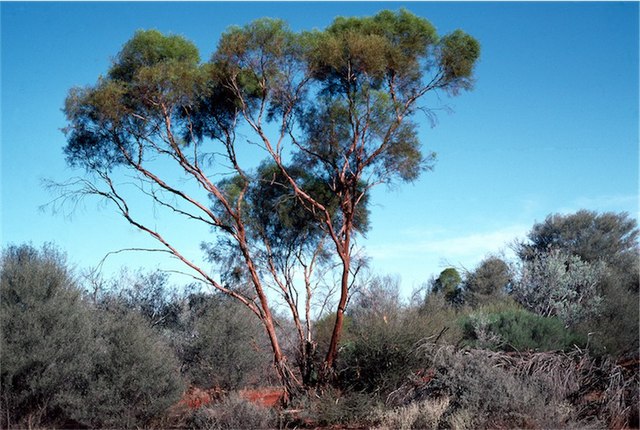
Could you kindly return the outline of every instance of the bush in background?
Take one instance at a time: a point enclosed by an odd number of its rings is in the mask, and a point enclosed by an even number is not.
[[[94,428],[111,428],[122,427],[131,428],[143,426],[179,399],[184,387],[179,374],[179,364],[172,350],[141,316],[126,309],[111,309],[97,314],[96,322],[99,326],[95,334],[97,349],[93,357],[93,366],[91,376],[91,385],[85,397],[90,406],[82,415],[80,421]]]
[[[441,342],[458,341],[461,333],[456,321],[459,310],[454,306],[449,304],[448,299],[443,294],[430,294],[423,306],[409,306],[402,303],[399,297],[399,283],[397,279],[389,277],[378,278],[374,277],[353,300],[348,309],[350,324],[346,327],[338,363],[339,378],[342,387],[354,391],[363,391],[383,398],[403,381],[414,371],[419,362],[414,352],[416,346],[428,339],[437,339]]]
[[[193,294],[188,297],[188,307],[182,316],[183,332],[178,336],[181,343],[180,354],[183,364],[183,371],[188,380],[194,385],[205,388],[216,386],[228,390],[248,386],[263,385],[273,374],[273,368],[263,327],[247,308],[220,294]]]
[[[488,305],[480,308],[461,319],[465,343],[470,346],[477,348],[485,348],[493,350],[518,351],[532,350],[536,351],[569,350],[573,349],[577,346],[585,347],[586,339],[567,329],[561,320],[556,317],[542,317],[526,310],[512,302],[506,301],[501,304]]]

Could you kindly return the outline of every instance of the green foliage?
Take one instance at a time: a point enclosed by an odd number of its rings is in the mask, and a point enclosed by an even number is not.
[[[156,30],[143,31],[139,30],[123,47],[109,71],[109,78],[118,81],[131,82],[142,69],[155,67],[162,64],[183,63],[195,66],[200,62],[199,53],[194,44],[177,35],[167,36]]]
[[[602,286],[604,301],[599,314],[578,324],[577,329],[590,339],[590,350],[595,355],[632,356],[639,350],[640,338],[639,334],[640,320],[639,306],[640,300],[639,294],[624,287],[624,283],[616,283],[609,276]]]
[[[78,420],[92,427],[121,427],[130,428],[143,426],[178,400],[183,388],[178,369],[178,362],[171,350],[158,334],[153,331],[142,317],[126,310],[111,309],[107,312],[96,313],[95,317],[98,327],[96,335],[96,349],[93,354],[90,387],[83,400],[86,404],[86,408]]]
[[[574,214],[566,215],[556,214],[548,216],[544,222],[535,224],[528,235],[529,243],[522,243],[516,248],[520,257],[527,260],[534,258],[540,252],[548,252],[552,250],[561,250],[579,256],[583,261],[592,262],[602,260],[606,261],[609,265],[622,263],[629,257],[638,257],[638,238],[639,232],[636,220],[632,218],[626,213],[617,213],[607,212],[600,214],[592,211],[580,210]]]
[[[505,294],[513,276],[512,271],[508,264],[500,258],[495,256],[489,256],[482,261],[475,270],[467,275],[464,281],[464,290],[465,302],[473,306],[476,306],[500,299]]]
[[[538,351],[567,350],[573,349],[575,345],[584,346],[587,341],[575,333],[566,329],[562,321],[556,317],[543,317],[532,313],[514,304],[506,304],[508,305],[483,307],[461,319],[465,341],[476,348],[499,349],[509,351],[525,351],[529,350]]]
[[[189,112],[201,97],[209,93],[205,79],[206,69],[200,67],[198,51],[192,43],[179,36],[164,36],[159,31],[138,31],[131,40],[126,43],[118,55],[106,78],[100,78],[95,86],[71,89],[65,103],[64,111],[69,125],[64,129],[68,142],[65,151],[67,162],[74,167],[81,167],[89,171],[109,171],[118,165],[147,161],[151,150],[140,141],[140,136],[155,137],[165,115],[174,116],[177,124],[184,120],[185,112]],[[183,138],[192,140],[191,132],[180,129]]]
[[[1,263],[0,305],[2,367],[1,371],[3,427],[24,426],[29,422],[40,425],[52,419],[60,425],[75,425],[72,419],[73,409],[81,399],[83,392],[89,389],[92,358],[94,352],[93,331],[90,311],[84,303],[80,293],[61,253],[49,246],[39,250],[27,245],[9,247],[4,250]],[[75,395],[75,399],[70,399],[71,392]]]
[[[455,323],[456,311],[442,302],[432,302],[430,307],[420,309],[403,305],[400,300],[397,279],[387,277],[370,279],[363,291],[355,297],[349,308],[350,323],[345,329],[345,335],[341,342],[341,357],[338,364],[339,378],[343,387],[353,391],[363,391],[382,398],[396,387],[410,374],[414,371],[417,364],[416,357],[413,353],[415,346],[426,338],[435,338],[440,336],[440,341],[452,340],[458,336],[459,331]],[[443,334],[450,328],[454,329],[449,333]]]
[[[0,380],[3,389],[2,406],[2,426],[121,427],[134,427],[143,425],[152,417],[177,399],[181,391],[181,384],[177,372],[177,363],[169,350],[139,317],[126,312],[96,308],[82,296],[63,256],[50,246],[40,250],[24,245],[19,247],[9,247],[3,253],[1,266],[0,303],[2,366]]]
[[[452,306],[442,294],[430,294],[425,298],[425,302],[409,311],[415,313],[414,318],[416,318],[424,328],[424,332],[428,336],[439,335],[442,342],[453,344],[459,341],[462,336],[462,332],[460,326],[457,322],[462,312],[464,312],[464,308]]]
[[[433,283],[431,289],[431,293],[443,295],[449,304],[459,304],[462,299],[462,291],[461,286],[462,278],[455,268],[447,268],[441,272],[438,278]]]
[[[469,78],[471,77],[474,66],[480,55],[480,46],[477,40],[468,35],[461,30],[455,30],[454,32],[442,38],[440,42],[441,57],[440,58],[441,66],[444,72],[445,80],[452,82],[456,82],[457,86],[450,89],[457,92],[460,88],[467,89],[471,88],[472,82]]]

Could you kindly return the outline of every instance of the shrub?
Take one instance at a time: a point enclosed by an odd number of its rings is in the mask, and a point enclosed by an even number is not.
[[[435,399],[428,399],[411,403],[408,405],[391,409],[381,409],[377,411],[375,419],[377,423],[376,428],[394,430],[423,429],[436,429],[444,421],[443,416],[449,406],[450,400],[447,396]]]
[[[0,374],[2,389],[2,427],[21,426],[39,426],[47,423],[64,426],[79,425],[72,420],[73,411],[80,405],[83,395],[89,390],[93,355],[95,351],[91,315],[66,264],[65,256],[49,245],[39,250],[27,245],[9,247],[3,252],[0,268],[0,346],[2,354],[2,368]]]
[[[483,348],[521,351],[530,350],[546,351],[553,350],[570,350],[576,345],[583,346],[585,343],[584,339],[575,333],[566,329],[562,321],[555,317],[543,317],[516,306],[509,306],[500,310],[492,311],[491,307],[484,307],[461,319],[465,339],[468,345],[479,348]]]
[[[342,387],[354,391],[363,391],[383,398],[405,380],[419,366],[419,361],[414,352],[416,346],[428,338],[444,342],[457,342],[461,336],[461,331],[455,320],[460,310],[450,305],[442,294],[431,294],[421,306],[407,307],[399,301],[398,284],[391,278],[373,279],[368,288],[367,293],[355,298],[349,310],[350,323],[345,332],[337,365]]]
[[[41,251],[27,245],[7,248],[2,256],[0,280],[0,305],[2,367],[0,378],[2,385],[2,427],[20,426],[82,427],[86,426],[131,427],[144,425],[152,416],[177,399],[181,390],[176,363],[171,354],[142,320],[131,314],[97,308],[83,298],[62,254],[47,245]]]
[[[97,350],[93,358],[92,383],[85,397],[91,408],[83,412],[80,421],[87,423],[92,427],[124,427],[129,428],[143,426],[179,399],[183,389],[183,385],[179,375],[177,359],[171,350],[141,316],[124,309],[112,309],[97,314],[99,327],[96,333]]]
[[[585,426],[577,418],[577,410],[565,401],[566,390],[558,396],[544,377],[539,377],[534,365],[527,363],[523,366],[510,366],[506,355],[479,350],[457,350],[451,346],[437,346],[431,343],[426,343],[417,350],[423,357],[424,374],[415,377],[389,396],[389,405],[406,407],[414,402],[433,401],[440,398],[447,405],[446,410],[440,416],[441,427],[458,428],[566,428],[573,426]],[[577,375],[573,363],[569,362],[568,373],[577,379]],[[532,372],[517,372],[520,367],[528,369]]]
[[[221,402],[208,407],[199,409],[191,413],[186,422],[186,428],[211,429],[258,429],[277,428],[277,416],[273,409],[262,407],[243,399],[236,394],[232,394]]]
[[[361,424],[370,418],[377,405],[375,398],[366,393],[350,391],[343,391],[333,388],[327,388],[317,397],[311,403],[309,407],[311,413],[310,420],[314,423],[320,426],[328,426],[338,424],[348,425],[357,423]]]
[[[465,303],[475,307],[484,304],[497,300],[503,297],[509,284],[513,276],[511,267],[502,259],[496,256],[489,255],[476,268],[473,272],[468,273],[464,282],[464,291]]]
[[[374,278],[364,290],[357,296],[349,309],[350,323],[346,328],[337,365],[342,387],[354,391],[360,391],[383,396],[393,389],[411,373],[414,361],[413,350],[418,342],[429,334],[418,311],[404,307],[399,301],[398,282],[390,278]]]
[[[606,273],[606,266],[603,261],[585,262],[577,256],[558,251],[536,254],[531,260],[524,261],[521,267],[520,272],[513,285],[512,292],[513,297],[527,309],[542,316],[557,316],[568,326],[574,326],[578,323],[599,313],[602,303],[602,298],[598,286]]]
[[[189,380],[195,385],[202,387],[217,386],[229,391],[248,385],[261,385],[272,375],[273,367],[267,349],[265,333],[255,317],[247,308],[228,298],[219,294],[211,295],[197,294],[189,296],[189,308],[186,315],[183,314],[185,330],[181,335],[184,343],[181,347],[181,355],[184,365],[184,370]]]

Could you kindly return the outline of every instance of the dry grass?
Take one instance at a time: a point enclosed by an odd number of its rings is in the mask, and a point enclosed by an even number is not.
[[[600,360],[590,357],[586,351],[578,350],[568,353],[551,352],[529,353],[510,353],[471,349],[459,350],[450,345],[438,346],[432,343],[426,343],[418,348],[417,353],[423,355],[425,368],[388,396],[386,405],[406,407],[412,404],[424,404],[425,400],[448,398],[450,406],[444,414],[450,426],[459,428],[516,426],[521,428],[552,427],[587,427],[591,425],[619,428],[637,425],[639,395],[638,391],[639,381],[637,361],[623,366],[609,360]],[[410,409],[405,409],[406,420],[413,416]],[[466,418],[470,414],[476,418],[471,422]],[[483,415],[492,419],[480,420]]]

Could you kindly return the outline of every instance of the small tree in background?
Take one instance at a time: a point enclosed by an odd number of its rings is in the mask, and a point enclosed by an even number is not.
[[[489,256],[484,259],[473,272],[468,273],[464,281],[464,289],[465,301],[473,306],[478,306],[500,298],[504,296],[513,276],[512,271],[508,264],[503,260],[496,256]]]
[[[430,291],[434,294],[441,294],[449,304],[460,304],[462,300],[462,290],[461,288],[462,278],[456,268],[448,268],[443,270],[433,283]]]

